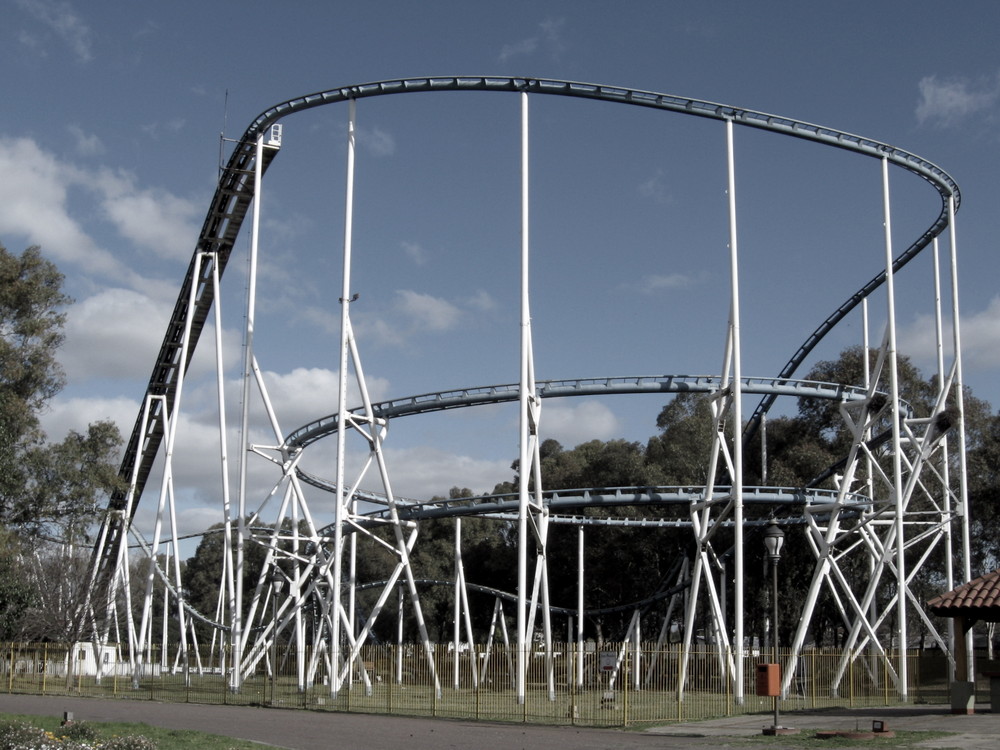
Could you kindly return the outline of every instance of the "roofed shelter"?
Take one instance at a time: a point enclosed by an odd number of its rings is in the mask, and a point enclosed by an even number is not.
[[[976,622],[1000,622],[1000,570],[996,570],[929,600],[926,607],[935,615],[955,619],[959,632],[966,635]],[[955,671],[952,689],[952,713],[972,713],[974,705],[974,683],[968,682],[969,673],[968,648],[959,648],[957,637],[954,647],[955,661]],[[991,684],[996,679],[991,674]]]

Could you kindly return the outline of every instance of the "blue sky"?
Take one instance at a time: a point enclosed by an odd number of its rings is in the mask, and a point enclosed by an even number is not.
[[[966,379],[975,394],[1000,406],[1000,301],[996,257],[1000,96],[999,7],[995,2],[514,2],[82,2],[3,0],[0,153],[0,242],[14,252],[36,243],[60,266],[73,297],[62,358],[70,383],[45,418],[54,439],[95,419],[112,418],[128,433],[217,178],[221,130],[234,139],[266,107],[302,94],[362,82],[432,75],[519,75],[602,83],[699,98],[778,114],[889,142],[939,164],[964,191],[957,223]],[[594,102],[531,97],[532,320],[538,379],[720,372],[728,299],[724,129],[720,123]],[[354,286],[362,298],[351,308],[369,385],[376,399],[517,380],[518,367],[519,102],[514,95],[468,93],[388,97],[359,103]],[[805,337],[843,300],[878,272],[882,259],[880,171],[876,161],[770,134],[736,129],[745,375],[774,376]],[[335,409],[347,107],[324,107],[286,120],[283,148],[264,181],[258,355],[285,432]],[[397,493],[422,498],[460,484],[481,491],[506,478],[516,451],[516,409],[496,408],[398,420],[387,444]],[[204,350],[187,389],[178,461],[185,532],[219,521],[212,384]],[[569,447],[589,438],[648,439],[663,398],[616,398],[545,403],[542,431]],[[934,368],[930,257],[927,252],[899,275],[900,345],[928,375]],[[917,177],[893,174],[893,226],[898,253],[937,216],[936,194]],[[233,378],[239,370],[243,262],[234,256],[224,283],[226,357]],[[815,362],[861,341],[860,318],[854,316],[817,351]],[[876,324],[885,303],[880,295],[871,304]],[[253,470],[266,487],[267,467]],[[323,447],[313,465],[330,460]]]

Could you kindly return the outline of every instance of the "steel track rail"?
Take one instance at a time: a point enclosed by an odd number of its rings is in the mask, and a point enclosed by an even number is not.
[[[720,376],[661,375],[657,376],[628,376],[536,381],[536,387],[541,398],[635,394],[674,393],[715,393],[724,387]],[[375,418],[386,419],[460,408],[516,401],[519,397],[519,384],[504,384],[428,393],[384,401],[371,405]],[[743,377],[742,386],[743,393],[784,395],[799,398],[807,397],[851,401],[863,400],[868,396],[863,388],[831,383],[774,378]],[[337,414],[330,414],[296,429],[287,436],[282,447],[291,451],[299,450],[337,431]],[[355,415],[364,414],[363,406],[349,410]],[[903,410],[909,413],[910,407],[904,401]]]
[[[705,486],[683,485],[678,486],[588,488],[542,491],[542,503],[554,513],[595,508],[689,506],[693,503],[705,500]],[[396,513],[401,521],[411,521],[484,515],[493,516],[516,513],[518,509],[518,493],[507,493],[466,498],[397,502]],[[836,489],[749,486],[743,488],[745,505],[777,505],[814,508],[835,505],[839,493]],[[325,491],[336,492],[336,483],[300,471],[299,476],[309,484]],[[864,494],[846,493],[843,505],[855,508],[871,507],[873,501]],[[379,525],[390,518],[390,510],[374,508],[363,516],[371,526]],[[720,485],[713,493],[712,502],[724,502],[730,497],[731,488]],[[358,498],[378,506],[386,505],[385,498],[371,493],[359,494]],[[649,519],[649,525],[671,525],[666,522]],[[328,536],[330,527],[319,530],[320,536]],[[681,525],[691,522],[681,520]]]

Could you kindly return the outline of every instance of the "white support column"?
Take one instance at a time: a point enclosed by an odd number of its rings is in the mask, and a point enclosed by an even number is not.
[[[223,354],[221,298],[220,281],[217,254],[212,254],[212,281],[215,334],[216,378],[220,440],[220,464],[223,513],[223,554],[219,606],[220,622],[234,624],[233,614],[236,610],[236,596],[234,571],[232,521],[232,501],[230,493],[227,428],[225,401],[225,376]],[[225,666],[228,660],[224,646],[220,653],[220,665],[225,675]]]
[[[460,688],[460,640],[461,628],[460,624],[462,607],[462,580],[461,535],[461,517],[456,517],[455,522],[454,559],[454,573],[455,577],[453,591],[454,598],[453,605],[453,686],[456,691]]]
[[[940,469],[942,500],[942,515],[944,542],[945,588],[949,591],[955,588],[954,575],[954,547],[952,493],[950,487],[950,471],[949,438],[947,434],[941,441],[942,459]],[[944,361],[944,342],[939,239],[935,238],[933,242],[933,269],[936,359],[939,392],[937,396],[947,398],[947,394],[942,393],[947,376]],[[948,648],[954,648],[955,640],[955,618],[946,618],[946,626]]]
[[[402,648],[404,633],[404,591],[402,585],[397,588],[397,631],[396,654],[396,669],[395,680],[398,685],[402,685],[403,667],[403,648]]]
[[[516,690],[518,703],[523,704],[525,700],[527,661],[527,551],[529,544],[528,526],[529,520],[529,484],[531,476],[531,433],[533,428],[530,412],[534,395],[531,380],[532,369],[529,294],[529,200],[528,121],[528,97],[526,92],[521,92],[521,226],[520,323],[519,434],[519,471],[517,613],[517,661]]]
[[[584,563],[585,541],[585,530],[582,524],[578,526],[577,543],[578,569],[577,592],[577,616],[576,633],[577,649],[576,672],[576,683],[578,687],[583,687],[584,671],[584,595],[585,567]]]
[[[260,133],[257,138],[254,165],[254,188],[247,290],[242,379],[242,408],[240,428],[239,485],[237,507],[237,529],[234,570],[234,596],[235,606],[232,612],[232,665],[230,689],[238,692],[242,686],[242,661],[244,645],[243,620],[243,589],[244,543],[246,537],[247,479],[247,462],[249,450],[249,402],[253,355],[261,195],[263,162],[264,134]]]
[[[342,679],[340,634],[342,607],[341,590],[342,584],[343,526],[351,496],[345,485],[346,436],[348,425],[347,391],[350,348],[351,262],[353,230],[353,201],[356,141],[356,100],[351,99],[349,103],[349,114],[347,148],[347,167],[343,251],[343,264],[341,298],[341,331],[339,361],[338,415],[335,518],[334,522],[333,583],[330,599],[334,610],[332,614],[331,655],[335,673],[331,682],[331,691],[334,695],[342,688]]]
[[[955,375],[954,380],[955,400],[958,416],[959,497],[962,541],[963,567],[963,584],[972,580],[971,563],[971,545],[969,517],[966,451],[965,418],[964,404],[960,314],[958,282],[957,243],[955,220],[955,196],[949,196],[948,203],[951,283],[953,340],[955,363]],[[967,673],[965,677],[965,681],[974,681],[975,677],[974,653],[971,627],[966,633],[965,641]]]
[[[905,591],[907,584],[905,573],[905,554],[904,507],[900,424],[902,417],[900,402],[895,314],[895,299],[889,179],[887,158],[882,157],[882,170],[885,260],[886,264],[887,325],[888,345],[887,357],[890,370],[890,388],[892,416],[892,481],[895,509],[894,514],[895,534],[896,574],[897,638],[899,655],[897,690],[902,701],[907,701],[907,665],[905,656],[907,645],[907,611]]]
[[[733,468],[732,487],[734,522],[734,656],[735,660],[734,685],[734,700],[740,706],[744,700],[743,658],[744,648],[744,601],[743,518],[743,461],[742,422],[742,376],[741,353],[739,275],[736,212],[735,168],[732,120],[726,120],[727,142],[730,264],[731,268],[731,317],[733,369],[732,392]]]

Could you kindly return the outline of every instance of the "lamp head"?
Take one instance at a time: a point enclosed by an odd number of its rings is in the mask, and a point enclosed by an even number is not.
[[[775,520],[772,519],[764,535],[764,542],[768,556],[771,561],[776,562],[780,559],[782,546],[784,539],[784,533]]]

